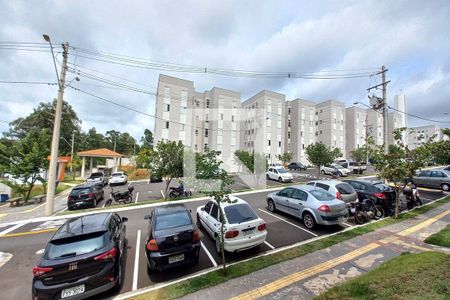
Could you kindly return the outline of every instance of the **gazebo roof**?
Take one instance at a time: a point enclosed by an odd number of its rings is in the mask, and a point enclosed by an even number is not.
[[[114,157],[112,158],[119,157],[123,157],[123,155],[114,151],[110,150],[106,148],[100,148],[102,149],[97,149],[84,151],[78,152],[77,155],[81,157]]]

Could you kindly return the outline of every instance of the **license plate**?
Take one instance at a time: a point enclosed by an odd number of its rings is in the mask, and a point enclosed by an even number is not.
[[[175,256],[169,257],[168,261],[169,263],[170,264],[181,261],[185,260],[184,259],[184,254],[179,254],[181,255],[177,255]]]
[[[85,284],[81,285],[66,289],[62,290],[61,294],[61,298],[67,298],[76,295],[84,293],[85,289]]]
[[[243,235],[245,236],[250,235],[254,233],[255,233],[255,229],[251,229],[253,230],[243,231]]]

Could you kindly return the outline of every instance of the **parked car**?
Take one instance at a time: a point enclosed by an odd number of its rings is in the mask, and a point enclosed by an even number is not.
[[[196,263],[199,261],[200,249],[200,232],[192,218],[189,210],[182,204],[173,204],[156,207],[150,214],[145,217],[148,221],[148,234],[145,249],[147,260],[147,269],[149,273],[155,270],[161,271],[165,269],[190,263]]]
[[[350,172],[351,171],[345,168],[340,165],[336,164],[331,164],[329,165],[321,166],[320,169],[321,174],[325,175],[325,174],[341,176],[348,176]]]
[[[358,200],[358,194],[354,188],[348,183],[335,180],[318,180],[314,181],[311,181],[306,184],[308,185],[321,188],[329,192],[334,195],[338,199],[342,200],[347,203],[353,202]]]
[[[222,212],[220,214],[224,215],[225,222],[224,227],[225,233],[224,238],[224,250],[228,252],[235,252],[257,247],[263,243],[266,239],[267,234],[265,221],[259,217],[253,209],[243,200],[234,196],[230,196],[231,203],[221,203]],[[220,231],[221,225],[219,218],[219,208],[215,200],[211,200],[205,205],[197,208],[197,223],[199,227],[204,228],[215,241],[216,247],[216,252],[220,253]]]
[[[293,175],[287,171],[284,167],[280,166],[276,167],[269,167],[268,171],[266,173],[266,178],[268,179],[277,180],[280,182],[291,182],[293,179]]]
[[[351,172],[355,174],[362,174],[367,168],[366,166],[357,162],[343,159],[339,160],[337,160],[336,159],[335,164],[338,164],[347,169]]]
[[[286,167],[290,170],[307,170],[307,167],[303,164],[299,162],[292,162]]]
[[[283,166],[281,164],[277,163],[271,163],[267,166],[270,167],[278,167]]]
[[[128,180],[128,177],[125,172],[116,172],[112,173],[111,177],[109,180],[109,185],[123,185],[127,184]]]
[[[443,169],[443,170],[448,171],[450,171],[450,165],[448,165],[448,166]]]
[[[310,229],[314,228],[316,224],[329,225],[339,224],[345,221],[348,217],[348,211],[345,202],[336,198],[333,194],[323,189],[308,185],[300,185],[285,188],[280,191],[268,194],[266,198],[268,207],[269,210],[273,212],[277,210],[281,211],[301,219],[306,227]]]
[[[357,180],[342,180],[348,183],[357,191],[359,200],[369,199],[373,201],[375,205],[380,205],[384,208],[386,216],[391,215],[394,209],[395,209],[396,193],[393,188],[379,181]]]
[[[33,270],[32,299],[82,299],[90,297],[111,289],[120,290],[123,280],[123,259],[126,242],[126,226],[127,218],[121,218],[115,213],[99,213],[70,219],[56,232],[48,243],[42,256]]]
[[[94,172],[89,176],[86,181],[89,182],[101,183],[103,187],[107,185],[108,183],[108,179],[104,174],[103,172]]]
[[[450,191],[450,171],[442,170],[422,170],[418,175],[413,177],[413,182],[418,186],[428,187],[433,188],[440,188],[444,191]]]
[[[93,183],[87,183],[74,187],[71,191],[68,197],[67,204],[69,210],[72,210],[76,208],[85,207],[89,207],[96,208],[98,201],[104,200],[104,192],[103,187],[101,183],[97,183],[91,182]]]

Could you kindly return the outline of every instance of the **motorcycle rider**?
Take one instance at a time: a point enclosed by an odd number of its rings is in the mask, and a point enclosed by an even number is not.
[[[412,200],[413,198],[414,203],[419,203],[420,207],[423,204],[420,198],[418,189],[417,188],[417,187],[412,180],[408,180],[407,184],[405,185],[405,189],[410,190],[411,190]]]

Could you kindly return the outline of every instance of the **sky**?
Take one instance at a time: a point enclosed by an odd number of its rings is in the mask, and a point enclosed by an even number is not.
[[[407,125],[411,127],[432,124],[450,127],[450,96],[450,5],[447,0],[419,1],[382,0],[372,1],[128,1],[16,1],[0,0],[0,81],[24,81],[57,82],[51,53],[1,48],[2,42],[25,42],[44,43],[42,34],[47,33],[56,47],[65,42],[77,48],[69,50],[68,65],[97,76],[156,93],[159,73],[194,81],[195,89],[201,92],[216,86],[240,92],[243,101],[262,90],[272,90],[286,95],[287,100],[300,98],[318,102],[333,99],[344,102],[348,107],[357,100],[368,104],[367,87],[381,82],[380,76],[348,79],[328,80],[288,78],[265,79],[245,78],[131,67],[92,60],[76,49],[86,49],[159,62],[217,68],[274,72],[325,72],[339,70],[373,70],[384,65],[390,70],[385,74],[390,82],[387,90],[388,102],[392,107],[394,95],[403,92],[406,97],[408,113],[444,123],[427,121],[407,116]],[[152,117],[119,107],[67,87],[64,97],[73,107],[82,121],[83,130],[94,127],[102,133],[112,129],[130,133],[138,140],[146,128],[153,129],[155,121]],[[0,83],[0,132],[7,131],[9,122],[29,114],[41,102],[48,102],[57,97],[57,86],[24,84]],[[153,95],[125,90],[81,76],[79,81],[71,81],[77,76],[69,72],[66,79],[72,86],[150,115],[154,113],[155,99]],[[58,64],[62,59],[59,48],[55,48]]]

